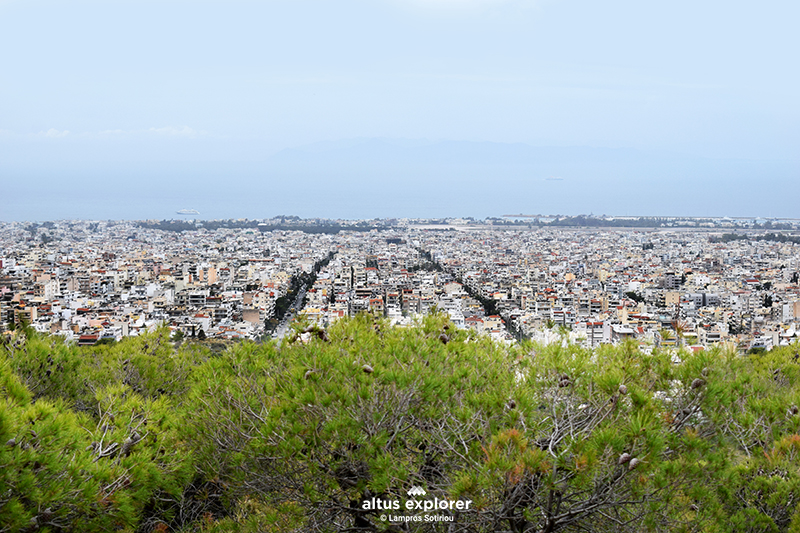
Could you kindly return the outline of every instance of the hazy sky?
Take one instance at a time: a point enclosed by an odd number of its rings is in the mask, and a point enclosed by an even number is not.
[[[259,1],[145,0],[0,0],[0,165],[32,166],[63,161],[249,161],[263,159],[280,149],[325,140],[380,137],[414,139],[519,142],[533,145],[619,147],[724,158],[799,159],[800,135],[799,1],[789,0],[755,2],[708,0],[646,2],[641,0],[265,0]]]

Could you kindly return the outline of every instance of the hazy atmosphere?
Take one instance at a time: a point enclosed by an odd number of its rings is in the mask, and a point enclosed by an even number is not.
[[[800,533],[800,68],[800,1],[460,0],[0,0],[0,533],[687,533]]]
[[[504,213],[773,216],[797,217],[795,199],[800,191],[800,105],[796,97],[799,4],[792,2],[628,2],[463,0],[283,1],[73,1],[4,1],[0,1],[0,179],[5,195],[0,220],[47,220],[61,218],[171,218],[178,208],[196,208],[203,218],[272,216],[279,213],[348,218],[391,216],[497,216]]]

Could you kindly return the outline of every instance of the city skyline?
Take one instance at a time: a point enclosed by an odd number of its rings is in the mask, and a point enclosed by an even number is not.
[[[490,335],[500,342],[530,338],[547,343],[560,341],[552,326],[561,325],[587,347],[636,339],[642,350],[682,341],[677,335],[693,336],[697,350],[722,342],[733,343],[742,351],[794,342],[800,310],[798,295],[798,221],[778,224],[745,220],[639,220],[640,226],[574,227],[575,220],[534,219],[530,225],[498,220],[445,220],[329,221],[283,216],[265,220],[185,221],[0,223],[0,317],[8,323],[26,321],[39,331],[59,334],[76,342],[92,344],[103,338],[123,339],[166,324],[174,334],[223,339],[283,338],[294,316],[326,328],[342,318],[368,312],[403,327],[436,310],[447,313],[454,326]]]
[[[800,131],[798,2],[500,0],[0,0],[0,531],[272,532],[390,531],[800,531],[800,210]]]

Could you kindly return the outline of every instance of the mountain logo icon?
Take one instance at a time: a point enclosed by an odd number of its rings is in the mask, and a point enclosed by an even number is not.
[[[422,488],[418,486],[414,486],[407,492],[408,496],[423,496],[427,494],[425,490]]]

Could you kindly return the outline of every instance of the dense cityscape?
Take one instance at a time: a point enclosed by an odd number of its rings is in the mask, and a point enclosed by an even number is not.
[[[368,531],[445,533],[494,532],[795,531],[799,523],[800,373],[797,324],[800,317],[800,229],[794,219],[518,215],[487,218],[333,220],[278,216],[269,219],[0,222],[0,466],[0,533],[44,531],[227,533]]]
[[[770,221],[759,219],[676,219],[588,217],[519,217],[475,219],[335,221],[282,217],[260,220],[196,221],[62,221],[39,223],[0,222],[0,315],[5,331],[25,323],[40,332],[58,335],[80,345],[113,342],[167,325],[173,337],[229,340],[283,338],[292,319],[325,327],[342,318],[364,312],[386,318],[393,325],[408,326],[433,310],[446,313],[454,325],[507,343],[527,338],[546,344],[566,340],[589,347],[635,339],[643,351],[669,346],[701,350],[718,343],[730,343],[743,353],[789,344],[798,336],[800,251],[796,220]]]
[[[800,2],[565,2],[534,0],[253,1],[0,1],[0,180],[4,201],[0,210],[0,533],[800,533],[800,100],[797,96]]]

